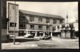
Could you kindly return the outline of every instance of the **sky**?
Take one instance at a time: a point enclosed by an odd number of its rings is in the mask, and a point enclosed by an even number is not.
[[[65,18],[65,24],[66,22],[66,17],[68,14],[68,22],[75,22],[78,18],[78,2],[21,2],[23,1],[19,2],[21,1],[16,1],[16,4],[20,5],[19,6],[19,9],[30,11],[41,13],[49,14],[63,16],[61,17]],[[14,3],[15,3],[14,1],[9,1],[7,2]]]

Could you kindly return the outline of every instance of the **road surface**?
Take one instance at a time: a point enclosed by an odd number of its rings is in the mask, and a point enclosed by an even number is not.
[[[52,40],[44,40],[34,41],[30,41],[20,42],[16,42],[15,46],[13,43],[14,42],[6,43],[2,43],[2,49],[45,49],[46,48],[55,49],[59,48],[57,49],[68,49],[66,48],[71,49],[79,49],[79,42],[78,38],[76,39],[65,39],[58,37],[52,37]]]

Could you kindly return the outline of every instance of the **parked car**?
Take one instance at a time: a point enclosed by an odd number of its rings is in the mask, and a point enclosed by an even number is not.
[[[31,35],[32,34],[28,34],[24,35],[24,37],[27,37]]]
[[[44,36],[44,37],[40,39],[44,40],[48,40],[51,39],[51,36]]]
[[[33,38],[35,37],[31,34],[27,34],[25,35],[24,36],[24,37],[29,38]]]

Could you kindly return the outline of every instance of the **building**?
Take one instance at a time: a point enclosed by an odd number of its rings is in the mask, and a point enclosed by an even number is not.
[[[1,25],[0,26],[1,26],[1,40],[2,42],[6,42],[8,40],[8,35],[14,34],[13,33],[15,34],[18,35],[18,32],[19,30],[18,30],[19,28],[18,28],[19,26],[18,24],[20,23],[18,21],[19,20],[18,5],[17,4],[16,5],[11,3],[7,3],[6,1],[1,1]],[[15,26],[17,26],[15,28],[11,26],[14,26],[14,22],[15,22]],[[15,18],[14,17],[16,17],[16,20],[14,21]],[[17,9],[15,10],[15,8]],[[14,31],[14,29],[16,30]],[[10,7],[9,7],[10,6]],[[15,6],[16,6],[16,7]],[[13,9],[14,8],[14,9]],[[18,19],[18,20],[17,19]],[[12,22],[13,22],[13,23]],[[14,33],[15,32],[15,33]]]
[[[60,32],[61,27],[57,26],[58,25],[63,23],[64,22],[64,18],[60,16],[56,15],[46,14],[34,12],[31,11],[19,10],[19,5],[14,3],[15,4],[11,3],[7,3],[7,8],[8,6],[7,11],[7,17],[9,20],[7,24],[7,34],[12,35],[18,36],[22,36],[30,34],[33,36],[39,36],[52,35],[55,31],[56,33]]]
[[[1,1],[1,22],[0,20],[1,24],[0,27],[1,25],[1,41],[5,42],[6,40],[7,42],[7,23],[8,19],[6,17],[6,1]]]
[[[14,35],[17,36],[18,36],[19,26],[19,11],[18,4],[8,3],[7,4],[7,8],[8,6],[7,11],[7,17],[9,20],[7,24],[7,34],[12,35],[16,34]]]
[[[74,23],[73,24],[75,28],[75,33],[76,37],[79,37],[79,24],[78,20]]]
[[[22,34],[22,36],[26,34],[33,34],[33,36],[43,36],[49,33],[49,35],[54,33],[52,32],[60,32],[60,29],[61,27],[57,25],[64,23],[64,18],[60,16],[56,15],[54,15],[39,13],[30,11],[20,10],[19,13],[19,36],[21,36]]]
[[[61,33],[62,37],[67,38],[74,38],[79,37],[78,31],[79,33],[78,25],[78,21],[74,21],[76,22],[69,23],[65,23],[61,24],[62,26],[62,31],[64,32]]]

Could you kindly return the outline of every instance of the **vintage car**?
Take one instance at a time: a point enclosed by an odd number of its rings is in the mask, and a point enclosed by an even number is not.
[[[51,38],[51,36],[44,36],[44,37],[40,39],[42,40],[50,40]]]
[[[25,36],[24,34],[24,37],[29,38],[34,38],[34,35],[30,34],[26,34]]]

